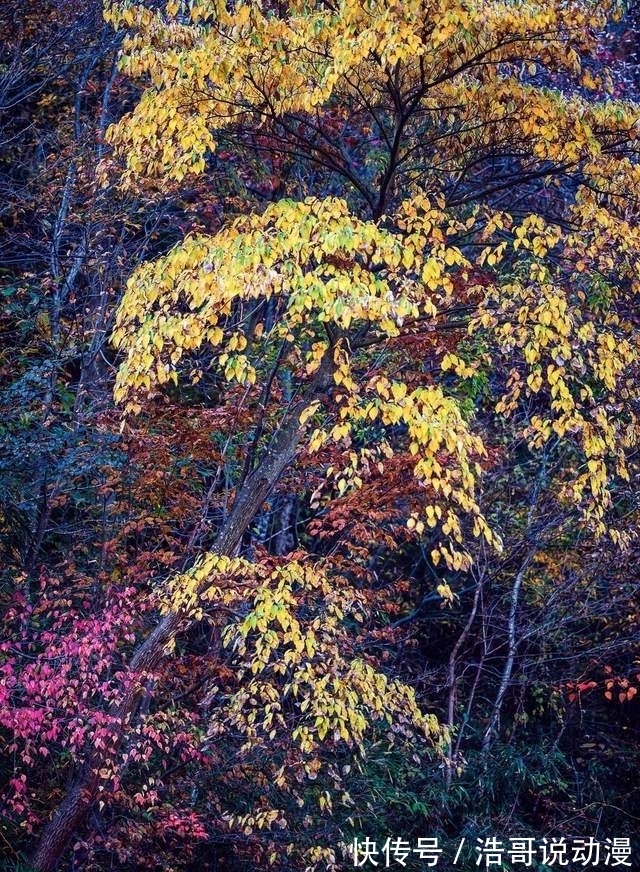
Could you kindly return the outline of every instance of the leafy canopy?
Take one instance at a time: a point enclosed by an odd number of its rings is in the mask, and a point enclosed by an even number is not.
[[[197,381],[203,370],[186,362],[205,347],[208,366],[249,389],[267,378],[265,362],[278,357],[303,411],[293,405],[312,451],[352,438],[355,425],[378,423],[378,451],[394,453],[384,433],[397,424],[406,428],[415,474],[425,488],[424,515],[407,519],[418,533],[437,527],[440,537],[431,555],[456,569],[466,565],[464,518],[475,535],[499,546],[478,505],[476,484],[485,447],[451,390],[451,376],[464,382],[482,368],[507,373],[494,412],[513,417],[531,450],[561,443],[574,458],[562,474],[561,497],[581,507],[585,517],[601,534],[616,478],[628,479],[627,453],[635,446],[637,339],[627,315],[638,280],[638,224],[622,191],[638,183],[637,112],[628,102],[595,99],[588,92],[608,87],[606,72],[595,78],[581,63],[596,46],[594,34],[616,10],[614,2],[490,3],[367,2],[263,4],[173,3],[156,12],[141,6],[109,5],[106,15],[116,25],[130,28],[121,67],[150,82],[135,110],[109,131],[116,155],[125,158],[124,186],[145,177],[180,183],[188,173],[202,173],[220,141],[240,155],[287,156],[288,187],[309,196],[279,199],[260,213],[238,219],[212,236],[194,236],[131,276],[113,337],[126,356],[115,393],[135,411],[140,397],[187,373]],[[411,384],[374,363],[381,348],[404,336],[427,334],[436,370]],[[576,190],[556,222],[527,208],[539,178],[558,185],[570,172]],[[463,359],[441,339],[460,309],[473,316],[463,323],[486,351],[484,360]],[[520,187],[525,208],[512,217],[497,208],[494,194],[508,186]],[[598,275],[611,291],[611,305],[599,309],[590,302]],[[563,90],[550,88],[554,76],[567,78]]]
[[[622,195],[639,183],[637,107],[601,96],[610,84],[604,71],[595,76],[588,60],[613,2],[450,2],[249,3],[170,3],[162,10],[113,4],[106,13],[114,25],[128,28],[121,68],[148,83],[139,105],[108,133],[126,186],[168,189],[210,169],[229,172],[268,202],[211,233],[193,234],[166,254],[134,271],[119,309],[113,339],[123,355],[115,396],[135,414],[150,396],[213,372],[222,384],[244,387],[256,423],[247,469],[258,478],[287,437],[288,465],[301,453],[337,485],[338,496],[360,487],[371,465],[381,471],[399,455],[411,468],[420,500],[398,493],[408,531],[429,544],[429,561],[455,571],[469,569],[474,549],[501,548],[500,530],[490,525],[479,482],[500,448],[489,442],[496,421],[509,421],[512,442],[538,457],[556,503],[595,533],[625,540],[613,521],[614,499],[630,478],[637,438],[638,343],[631,309],[640,278],[637,204]],[[305,754],[330,735],[360,746],[366,726],[386,711],[402,723],[402,706],[413,730],[435,737],[435,723],[424,723],[412,695],[360,658],[347,663],[340,650],[349,646],[343,618],[358,601],[357,590],[330,562],[312,571],[303,559],[275,569],[213,553],[169,584],[164,609],[198,619],[217,609],[237,611],[223,636],[243,677],[241,689],[219,709],[216,730],[232,724],[255,746],[283,726]],[[478,380],[488,387],[470,407],[461,400]],[[291,697],[298,719],[288,719],[282,700]],[[236,481],[241,503],[251,476]],[[408,341],[420,352],[406,355]]]

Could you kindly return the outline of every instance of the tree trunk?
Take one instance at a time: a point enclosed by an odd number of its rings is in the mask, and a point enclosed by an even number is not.
[[[87,772],[82,779],[78,779],[69,789],[63,801],[57,810],[54,817],[46,827],[41,837],[37,850],[32,859],[33,868],[42,872],[53,872],[71,836],[82,824],[86,817],[97,792],[98,782],[97,773]]]
[[[108,764],[114,764],[122,744],[126,728],[137,717],[140,700],[144,691],[144,674],[156,668],[166,655],[170,643],[179,629],[185,626],[185,618],[178,614],[170,614],[161,621],[134,653],[127,671],[131,680],[120,704],[114,713],[116,734],[110,747],[90,750],[85,762],[79,770],[65,797],[44,830],[31,860],[34,872],[54,872],[72,836],[83,824],[91,807],[104,783],[98,772]],[[258,467],[248,476],[237,495],[231,513],[219,533],[212,551],[233,556],[246,529],[285,469],[294,460],[301,430],[298,416],[310,401],[308,397],[293,404],[280,427],[273,436]]]

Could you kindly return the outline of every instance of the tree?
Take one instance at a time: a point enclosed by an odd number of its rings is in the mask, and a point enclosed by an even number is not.
[[[637,109],[627,102],[596,99],[607,86],[607,74],[586,64],[613,3],[451,3],[236,4],[198,3],[153,8],[109,6],[108,20],[130,29],[121,68],[149,83],[137,107],[108,133],[116,161],[125,161],[122,184],[171,188],[197,173],[226,172],[254,196],[275,201],[210,236],[198,233],[132,274],[119,310],[113,339],[123,355],[115,396],[135,415],[184,383],[203,383],[215,372],[215,404],[228,391],[241,402],[251,432],[242,451],[226,454],[228,509],[223,500],[208,553],[170,581],[164,600],[165,615],[132,655],[110,714],[111,741],[87,751],[58,810],[45,829],[32,861],[37,870],[52,870],[89,809],[124,766],[126,734],[139,716],[146,680],[156,675],[179,633],[208,616],[234,648],[238,688],[217,708],[216,729],[238,728],[251,743],[278,738],[304,758],[325,738],[363,747],[366,726],[376,729],[386,708],[400,728],[447,739],[416,707],[411,690],[388,682],[374,656],[346,664],[342,652],[359,649],[345,613],[374,615],[376,601],[366,593],[372,570],[364,545],[311,571],[304,552],[274,568],[263,552],[256,563],[238,556],[254,519],[282,481],[316,483],[309,504],[322,522],[341,516],[355,491],[386,497],[391,513],[424,548],[429,569],[445,573],[437,594],[451,603],[457,595],[445,579],[469,572],[474,559],[508,539],[479,485],[496,463],[507,469],[520,449],[529,453],[536,483],[519,518],[526,547],[512,576],[504,661],[484,745],[489,748],[512,679],[520,595],[540,531],[540,505],[550,526],[559,517],[624,546],[630,531],[614,519],[635,468],[638,345],[633,313],[639,247],[637,203],[626,194],[637,186]],[[260,724],[251,696],[273,706]],[[396,491],[402,467],[411,471],[405,492]],[[324,689],[331,679],[337,697],[333,709]],[[553,88],[559,73],[572,84]]]

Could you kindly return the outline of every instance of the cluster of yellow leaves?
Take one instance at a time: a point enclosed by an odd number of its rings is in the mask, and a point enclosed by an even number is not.
[[[495,214],[486,222],[479,264],[494,268],[520,257],[529,274],[488,293],[472,329],[492,330],[503,355],[520,355],[497,411],[510,414],[529,396],[548,399],[548,411],[533,413],[525,435],[538,448],[553,436],[572,439],[580,446],[586,467],[571,484],[575,501],[590,493],[588,510],[600,526],[608,504],[609,470],[627,475],[624,454],[632,444],[636,418],[629,412],[630,378],[638,350],[614,319],[601,326],[591,322],[564,282],[554,281],[552,258],[565,243],[578,273],[595,269],[606,274],[624,268],[638,287],[637,222],[613,213],[607,204],[640,178],[638,166],[612,156],[605,146],[638,135],[637,113],[631,104],[611,100],[603,105],[532,86],[530,60],[579,75],[579,52],[593,49],[593,35],[617,5],[613,2],[518,2],[343,0],[337,3],[290,2],[276,14],[255,2],[170,2],[161,10],[109,3],[106,16],[117,27],[127,27],[122,69],[151,82],[134,112],[108,134],[127,161],[129,180],[141,174],[176,179],[200,170],[220,128],[300,113],[315,117],[330,100],[368,113],[392,92],[412,110],[398,164],[418,148],[426,117],[440,127],[433,163],[452,167],[474,150],[523,144],[530,159],[572,166],[580,163],[593,184],[579,193],[575,213],[580,230],[563,243],[559,229],[533,214],[514,227],[511,217]],[[453,276],[469,267],[466,257],[450,238],[481,226],[474,215],[459,223],[446,215],[443,200],[418,194],[385,223],[362,221],[338,198],[279,201],[259,216],[242,218],[213,237],[191,237],[163,258],[139,268],[129,281],[113,337],[126,356],[118,377],[116,397],[137,409],[136,392],[149,393],[178,375],[190,353],[209,345],[225,378],[249,386],[256,383],[266,342],[290,343],[289,361],[302,388],[328,361],[335,388],[336,418],[327,425],[322,402],[314,396],[300,416],[300,426],[315,423],[308,445],[315,451],[329,441],[348,440],[356,423],[406,424],[416,475],[425,487],[425,514],[408,519],[417,534],[438,526],[446,540],[433,551],[453,568],[466,567],[462,515],[472,518],[474,534],[496,544],[473,495],[483,448],[453,403],[438,387],[409,391],[404,384],[375,377],[363,386],[350,340],[357,332],[373,341],[397,336],[419,321],[437,320],[454,290]],[[441,365],[464,380],[474,368],[450,352]],[[274,302],[277,317],[267,337],[259,313],[261,301]],[[592,224],[601,232],[585,236],[581,229]],[[344,485],[358,486],[355,473]]]
[[[140,267],[129,279],[113,335],[114,343],[127,354],[117,380],[116,399],[121,400],[132,390],[151,391],[154,386],[176,378],[176,368],[184,354],[206,344],[220,348],[219,362],[227,378],[251,384],[255,381],[255,370],[244,353],[250,340],[261,334],[249,317],[229,334],[225,329],[237,303],[279,298],[286,305],[271,338],[292,340],[294,331],[299,348],[307,342],[306,374],[316,370],[326,350],[325,323],[346,330],[357,323],[367,322],[388,336],[397,335],[404,320],[426,313],[436,315],[438,301],[451,292],[450,269],[467,262],[458,250],[445,244],[442,231],[434,224],[442,215],[425,200],[421,224],[414,216],[409,232],[403,235],[353,217],[342,199],[308,199],[302,202],[284,200],[270,206],[262,215],[243,218],[213,237],[190,237],[164,257]]]
[[[428,528],[439,528],[445,539],[438,542],[431,555],[435,565],[443,558],[449,568],[456,570],[469,568],[470,558],[462,547],[464,539],[461,516],[471,517],[473,535],[482,537],[490,544],[500,549],[500,541],[487,525],[474,495],[480,471],[479,460],[486,453],[481,438],[471,432],[455,400],[445,396],[440,387],[432,386],[409,391],[405,383],[388,380],[384,375],[372,380],[368,387],[378,395],[360,401],[359,407],[351,412],[352,420],[381,420],[384,425],[404,424],[407,429],[409,453],[416,458],[414,473],[425,489],[426,501],[423,516],[413,515],[408,520],[409,529],[420,535]]]
[[[541,260],[561,239],[558,228],[546,225],[540,216],[529,216],[512,234],[511,249],[530,251],[534,256],[528,263],[528,276],[523,280],[505,282],[491,288],[469,330],[490,329],[497,352],[494,363],[509,372],[505,392],[496,407],[496,412],[511,416],[523,408],[523,401],[536,397],[522,433],[535,450],[558,438],[574,445],[582,458],[581,466],[564,487],[568,500],[585,506],[585,515],[599,534],[606,531],[605,514],[611,505],[611,485],[616,477],[629,481],[628,456],[637,443],[638,423],[635,407],[639,396],[638,375],[640,344],[636,329],[613,310],[602,312],[589,306],[587,290],[580,290],[579,279],[587,272],[586,282],[597,282],[594,264],[604,273],[615,270],[615,281],[623,281],[626,261],[630,278],[637,277],[640,242],[637,229],[620,221],[607,210],[590,203],[591,232],[584,230],[564,238],[565,253],[577,263],[574,276],[554,277]],[[585,196],[579,199],[579,208],[585,210]]]
[[[128,28],[121,68],[130,76],[147,78],[152,84],[132,114],[110,130],[109,137],[126,161],[125,183],[138,174],[178,180],[204,169],[204,155],[215,148],[215,131],[234,124],[294,113],[313,114],[331,99],[376,106],[391,77],[411,101],[419,100],[422,110],[441,120],[451,133],[442,144],[442,158],[448,162],[456,152],[491,142],[528,140],[539,159],[571,162],[601,150],[593,131],[597,120],[588,102],[574,98],[571,102],[520,82],[518,56],[545,64],[577,75],[580,71],[579,51],[588,51],[594,47],[594,35],[617,5],[611,0],[592,3],[584,0],[517,3],[481,0],[409,0],[405,2],[344,0],[334,4],[289,2],[279,15],[263,10],[260,2],[238,2],[230,9],[218,0],[178,5],[174,0],[156,12],[126,4],[108,3],[105,16],[114,26]]]
[[[386,426],[407,425],[410,452],[415,458],[415,476],[442,501],[442,542],[434,552],[456,569],[468,564],[468,556],[446,543],[463,541],[460,513],[472,516],[474,533],[494,542],[474,498],[474,485],[483,448],[481,440],[471,434],[455,402],[435,387],[408,391],[406,384],[376,377],[363,387],[353,373],[350,343],[341,333],[363,326],[380,338],[396,337],[405,323],[420,317],[436,319],[440,307],[453,294],[452,272],[468,265],[460,251],[447,243],[447,234],[457,227],[425,197],[406,203],[393,230],[353,217],[342,199],[279,201],[261,215],[240,219],[214,237],[191,237],[163,258],[140,267],[131,278],[118,313],[113,340],[127,355],[119,371],[115,397],[122,401],[133,391],[130,408],[136,409],[135,391],[148,392],[176,376],[182,356],[206,344],[218,350],[217,363],[227,379],[253,385],[265,344],[271,339],[294,341],[294,354],[305,348],[302,377],[310,378],[330,354],[340,418],[331,428],[315,427],[308,444],[313,452],[329,441],[347,440],[355,423],[380,421]],[[258,330],[251,316],[251,302],[277,298],[280,315],[269,336]],[[322,404],[316,399],[300,415],[301,426],[315,417]],[[226,329],[239,304],[245,305],[246,319]],[[411,521],[418,534],[433,524],[430,518]],[[327,327],[341,334],[329,348]]]
[[[200,557],[189,570],[174,576],[168,581],[164,589],[158,592],[158,601],[163,613],[178,612],[193,620],[203,620],[205,613],[206,602],[215,602],[220,607],[230,608],[238,604],[242,597],[255,583],[256,566],[240,557],[230,557],[212,552],[208,552]]]
[[[351,450],[348,453],[349,462],[338,470],[332,465],[328,466],[324,472],[328,484],[319,486],[312,494],[310,500],[311,507],[316,509],[324,502],[328,502],[331,493],[340,497],[352,490],[356,490],[362,486],[363,481],[362,474],[370,474],[373,463],[381,474],[384,470],[383,457],[393,456],[393,452],[388,443],[384,442],[373,448],[360,447],[359,451]]]
[[[241,687],[216,707],[216,719],[211,725],[212,735],[233,728],[245,737],[248,749],[285,734],[307,755],[316,755],[319,743],[329,740],[360,748],[371,725],[385,724],[391,733],[435,741],[442,732],[435,717],[421,714],[411,688],[377,671],[364,660],[346,656],[344,619],[363,621],[364,599],[342,579],[328,578],[319,568],[295,562],[269,572],[241,558],[230,558],[211,553],[200,559],[192,569],[171,579],[163,596],[164,611],[177,611],[193,619],[232,615],[223,632],[223,642],[229,648]],[[215,696],[218,688],[209,688],[209,697]]]

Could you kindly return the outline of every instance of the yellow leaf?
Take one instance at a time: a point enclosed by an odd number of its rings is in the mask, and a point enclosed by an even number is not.
[[[320,406],[320,401],[315,401],[308,406],[308,407],[304,409],[300,415],[299,420],[301,425],[305,424],[307,420],[313,416]]]
[[[395,401],[400,401],[405,397],[407,393],[407,386],[403,383],[393,382],[391,385],[391,393]]]

